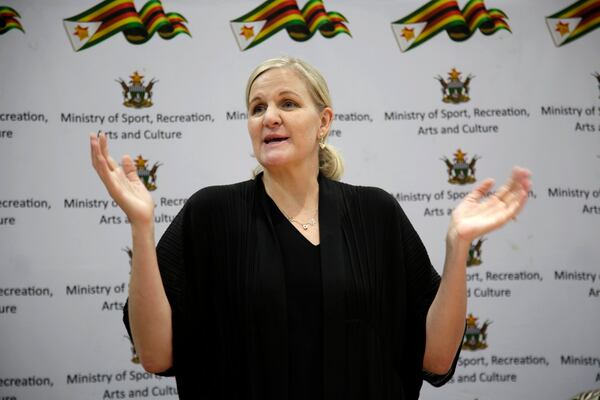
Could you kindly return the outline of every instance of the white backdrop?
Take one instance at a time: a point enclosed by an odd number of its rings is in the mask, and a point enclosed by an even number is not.
[[[568,0],[528,1],[489,0],[485,5],[505,11],[512,33],[502,30],[488,37],[477,31],[467,42],[453,42],[444,31],[411,51],[401,52],[390,25],[424,5],[424,1],[387,1],[327,0],[326,9],[343,13],[352,36],[342,34],[328,40],[319,34],[303,43],[293,41],[284,30],[247,51],[240,51],[229,22],[251,11],[260,1],[164,1],[165,12],[181,12],[191,33],[165,41],[156,35],[144,45],[130,45],[120,33],[90,48],[75,52],[68,40],[62,21],[98,4],[91,1],[6,0],[0,4],[17,10],[25,33],[13,29],[0,36],[0,399],[77,399],[176,398],[175,380],[146,374],[135,362],[120,318],[129,272],[130,234],[122,213],[111,204],[89,162],[88,133],[100,130],[113,132],[112,154],[142,155],[150,167],[156,163],[157,239],[188,196],[201,187],[249,179],[254,162],[244,120],[232,118],[234,112],[245,112],[243,90],[248,73],[262,59],[282,54],[302,57],[319,68],[328,80],[338,115],[330,141],[340,149],[348,166],[343,181],[381,187],[397,197],[426,244],[434,264],[441,271],[448,209],[477,184],[451,185],[442,158],[452,159],[460,148],[469,160],[478,155],[474,177],[478,182],[489,176],[504,180],[515,163],[533,170],[534,185],[527,208],[515,223],[484,238],[478,266],[469,267],[469,310],[481,330],[487,320],[486,337],[476,336],[476,350],[464,350],[453,382],[439,390],[424,385],[423,399],[566,399],[581,391],[600,386],[600,91],[594,73],[600,72],[599,29],[561,47],[556,47],[544,18],[574,3]],[[128,82],[136,70],[147,84],[155,78],[151,108],[125,108],[118,78]],[[471,74],[469,101],[457,104],[444,103],[438,75],[446,80],[453,67],[460,71],[462,81]],[[122,138],[122,132],[180,132],[175,139]],[[201,115],[202,122],[159,122],[159,115]],[[484,109],[490,115],[508,108],[522,110],[523,116],[478,116]],[[497,127],[486,133],[464,133],[465,127],[477,124]],[[96,116],[97,122],[74,122],[72,116]],[[458,126],[458,133],[442,133],[442,128]],[[410,119],[410,113],[424,113],[423,120]],[[124,116],[137,118],[139,122],[126,123]]]

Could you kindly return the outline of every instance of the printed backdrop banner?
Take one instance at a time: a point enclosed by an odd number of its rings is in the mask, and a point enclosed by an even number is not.
[[[255,163],[247,133],[244,88],[249,71],[263,59],[284,54],[301,57],[319,68],[330,83],[336,117],[328,140],[342,152],[347,166],[344,182],[382,187],[398,200],[421,236],[438,271],[442,271],[445,233],[452,208],[486,177],[495,177],[500,185],[515,164],[532,169],[534,183],[526,210],[514,223],[473,243],[468,264],[468,317],[463,349],[453,381],[439,390],[424,384],[421,398],[437,400],[568,399],[582,391],[600,387],[600,52],[600,0],[485,0],[455,1],[261,0],[197,1],[62,0],[58,1],[0,0],[0,399],[175,399],[175,381],[143,372],[120,319],[126,298],[131,256],[129,222],[104,191],[89,162],[89,133],[107,132],[112,155],[130,154],[156,202],[157,239],[191,194],[203,187],[249,179]]]

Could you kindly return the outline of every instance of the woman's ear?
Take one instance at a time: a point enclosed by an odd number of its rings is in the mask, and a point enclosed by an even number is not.
[[[321,122],[319,135],[322,136],[327,135],[329,131],[331,124],[333,120],[334,113],[331,107],[325,107],[321,112]]]

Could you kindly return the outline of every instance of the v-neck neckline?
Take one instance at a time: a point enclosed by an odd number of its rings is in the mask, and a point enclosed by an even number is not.
[[[303,241],[314,249],[320,248],[320,242],[316,244],[313,243],[297,229],[293,222],[285,215],[277,205],[273,199],[267,194],[268,201],[269,201],[273,217],[275,217],[274,221],[274,225],[278,223],[286,224],[289,228],[293,230]]]

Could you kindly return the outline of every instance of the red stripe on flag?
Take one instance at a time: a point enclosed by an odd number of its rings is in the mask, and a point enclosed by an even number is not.
[[[96,17],[92,20],[97,22],[101,21],[105,21],[106,18],[110,18],[112,14],[113,14],[121,10],[129,8],[129,9],[133,9],[134,12],[135,10],[136,9],[132,7],[130,3],[125,3],[118,6],[111,8],[102,14]],[[136,14],[137,16],[137,11]]]
[[[133,17],[134,18],[139,19],[139,16],[137,12],[133,11],[132,11],[117,16],[117,17],[111,19],[103,22],[101,26],[98,30],[104,30],[124,19]]]
[[[270,19],[264,26],[262,30],[266,30],[272,25],[278,22],[278,21],[291,15],[297,15],[301,16],[297,10],[290,10],[286,12],[279,15],[278,15],[276,19]]]
[[[258,20],[269,19],[270,15],[271,15],[279,10],[288,6],[294,3],[295,2],[287,1],[261,13],[251,17],[254,20]]]
[[[454,13],[457,11],[459,11],[456,2],[452,2],[453,4],[452,3],[451,7],[449,3],[445,3],[440,5],[434,9],[430,10],[424,17],[421,17],[418,19],[424,22],[426,21],[429,22],[431,16],[436,14],[443,10],[445,7],[453,11],[450,12]],[[441,17],[444,18],[444,16]]]
[[[438,24],[441,21],[448,19],[448,18],[453,16],[458,15],[462,17],[462,14],[460,10],[453,10],[451,11],[446,13],[435,19],[430,21],[428,19],[427,23],[428,22],[427,26],[430,26]]]

